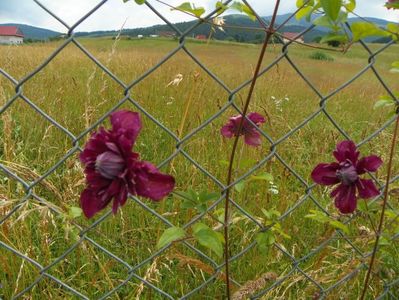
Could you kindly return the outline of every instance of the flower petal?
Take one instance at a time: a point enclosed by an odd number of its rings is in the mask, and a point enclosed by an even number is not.
[[[249,119],[254,123],[258,125],[266,122],[266,120],[263,116],[258,113],[254,112],[248,114],[248,119]]]
[[[378,196],[380,193],[376,187],[373,181],[369,179],[360,179],[356,184],[357,187],[359,192],[359,197],[366,199],[372,198]]]
[[[88,188],[83,191],[81,195],[80,200],[81,207],[86,217],[90,219],[91,218],[98,212],[105,208],[108,204],[110,202],[110,198],[108,201],[103,201],[98,197],[97,196],[95,191],[91,189]]]
[[[248,145],[253,146],[257,146],[261,145],[261,137],[260,133],[256,131],[257,130],[253,128],[253,129],[247,132],[244,137],[244,142]]]
[[[234,125],[230,120],[227,124],[222,127],[220,131],[223,137],[229,138],[233,137],[234,133]]]
[[[114,197],[113,205],[112,208],[113,214],[116,214],[119,207],[121,207],[126,203],[127,197],[127,189],[126,185],[121,182],[119,182],[118,192]]]
[[[323,163],[318,165],[317,165],[313,171],[312,170],[311,176],[314,182],[321,185],[332,185],[336,184],[340,182],[339,178],[336,176],[336,172],[339,168],[339,164],[337,163],[326,164],[328,163]]]
[[[150,163],[145,161],[141,161],[136,163],[135,168],[135,186],[137,195],[149,198],[156,201],[160,200],[166,196],[174,189],[175,183],[175,179],[171,176],[166,174],[160,173],[156,167]]]
[[[360,159],[356,167],[359,174],[363,174],[367,172],[376,172],[378,168],[382,165],[383,162],[381,158],[375,155],[371,155],[371,156],[364,157]]]
[[[341,213],[345,214],[352,213],[355,211],[357,205],[356,192],[356,186],[354,185],[348,185],[340,184],[339,186],[332,191],[331,196],[336,198],[335,199],[335,205]]]
[[[103,152],[107,151],[108,147],[107,149],[106,142],[110,139],[109,134],[105,129],[101,127],[98,132],[93,133],[88,141],[85,146],[83,152],[80,153],[80,160],[83,164],[87,165],[87,164],[95,162],[97,156]]]
[[[121,110],[113,113],[110,116],[112,127],[112,131],[125,136],[131,143],[133,145],[142,127],[140,116],[137,112],[133,112],[125,110]]]
[[[353,141],[347,140],[348,141],[343,141],[338,144],[335,151],[332,153],[339,162],[343,162],[347,160],[348,159],[354,164],[356,164],[359,154],[359,153],[355,144]]]

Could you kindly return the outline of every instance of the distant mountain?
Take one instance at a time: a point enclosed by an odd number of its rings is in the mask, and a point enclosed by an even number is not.
[[[243,15],[234,14],[236,15],[228,15],[224,17],[227,25],[254,28],[247,30],[236,28],[225,28],[225,31],[217,30],[212,34],[212,37],[219,40],[229,40],[233,41],[257,43],[262,41],[264,35],[262,31],[255,30],[259,25]],[[47,29],[21,24],[0,24],[1,25],[7,25],[18,26],[23,32],[26,38],[42,40],[46,40],[60,35],[61,33]],[[143,36],[156,35],[173,31],[168,25],[156,25],[148,27],[122,30],[122,35],[134,37],[138,35],[145,35]],[[298,33],[305,29],[312,24],[305,19],[297,20],[293,16],[279,32],[291,32]],[[322,27],[318,27],[304,34],[304,42],[313,42],[315,38],[325,35],[330,29]],[[75,36],[86,37],[116,36],[119,32],[115,30],[108,31],[77,32]],[[208,36],[212,30],[210,24],[202,24],[194,29],[190,34],[191,36],[202,35]],[[184,22],[173,24],[182,32],[184,32],[193,26],[197,21]],[[376,18],[365,18],[375,23],[380,26],[385,26],[389,22],[385,20]],[[276,23],[281,24],[292,15],[290,14],[277,15]],[[361,21],[361,18],[351,18],[347,21],[350,23]],[[271,16],[262,18],[266,21],[270,21]]]
[[[244,15],[229,15],[224,17],[227,25],[241,27],[246,27],[250,29],[226,28],[224,31],[218,30],[212,33],[212,37],[218,40],[228,40],[242,42],[251,42],[256,43],[262,41],[264,35],[262,30],[256,30],[257,24]],[[151,35],[160,35],[160,34],[174,31],[166,24],[164,25],[156,25],[144,28],[126,29],[122,30],[121,35],[134,37],[140,35],[148,36]],[[80,32],[76,33],[77,36],[86,37],[114,36],[118,34],[118,31],[96,31],[92,32]],[[190,36],[194,37],[198,35],[202,35],[209,36],[212,29],[210,24],[202,24],[190,32]],[[285,26],[280,32],[300,32],[306,28],[300,25],[297,22]],[[325,32],[315,29],[304,35],[305,42],[311,42],[314,38],[325,34]],[[174,24],[181,32],[184,32],[193,26],[198,21],[192,21],[190,22],[182,22]]]
[[[23,24],[8,23],[6,24],[0,24],[0,26],[17,26],[23,33],[26,39],[41,40],[47,40],[50,38],[60,35],[61,33],[54,31],[42,28],[32,26]]]

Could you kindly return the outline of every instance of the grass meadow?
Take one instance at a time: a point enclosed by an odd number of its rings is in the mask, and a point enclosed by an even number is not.
[[[301,259],[333,235],[335,230],[305,217],[313,209],[319,209],[309,196],[281,221],[282,228],[291,238],[277,237],[276,245],[263,252],[254,247],[230,264],[232,277],[241,285],[250,284],[253,292],[264,290],[274,283],[275,278],[290,277],[264,295],[263,299],[317,299],[319,289],[301,270],[326,290],[357,269],[365,259],[343,238],[336,236],[320,250],[298,263],[299,270],[293,266],[293,259]],[[28,199],[14,214],[0,225],[0,241],[46,267],[79,240],[76,224],[84,229],[103,216],[106,210],[90,221],[81,216],[72,220],[67,215],[70,207],[79,206],[79,195],[86,185],[77,152],[62,163],[33,189],[40,200],[25,194],[22,184],[0,172],[0,216],[4,216],[23,200]],[[124,98],[124,90],[73,44],[69,44],[43,69],[23,85],[23,94],[42,110],[77,137]],[[126,102],[120,107],[137,111],[139,105],[179,137],[184,137],[216,113],[227,103],[229,94],[183,51],[179,52],[130,90],[133,102]],[[44,118],[19,97],[0,117],[0,162],[26,182],[32,182],[44,174],[74,147],[71,138]],[[266,116],[267,121],[262,128],[274,141],[278,141],[319,108],[320,99],[284,58],[259,79],[250,108]],[[156,244],[166,225],[134,201],[130,201],[115,216],[111,215],[88,232],[86,236],[134,267],[157,251]],[[129,275],[128,268],[85,239],[70,254],[45,271],[90,298],[98,298],[122,283]],[[375,102],[386,92],[369,69],[359,78],[327,101],[326,111],[355,142],[359,142],[375,132],[392,117],[389,108],[374,109]],[[178,44],[172,40],[115,40],[104,39],[80,39],[80,43],[124,83],[130,83],[156,64]],[[213,265],[181,243],[172,246],[160,256],[139,267],[135,273],[178,299],[201,284],[213,274]],[[333,161],[332,150],[343,137],[324,114],[319,114],[304,126],[276,145],[277,154],[307,183],[311,183],[310,174],[316,163]],[[306,193],[306,186],[274,156],[254,173],[272,173],[278,194],[270,192],[270,183],[261,181],[251,182],[240,192],[233,190],[232,198],[260,223],[264,217],[260,210],[274,208],[282,214],[302,200]],[[318,50],[293,44],[289,49],[289,57],[323,96],[327,95],[351,78],[368,64],[369,53],[357,44],[346,53],[328,52],[334,61],[317,60],[309,58]],[[233,90],[252,77],[260,49],[259,45],[219,43],[201,43],[188,41],[186,47],[228,87]],[[181,146],[188,155],[222,182],[226,181],[229,157],[234,141],[224,139],[219,133],[220,127],[237,111],[229,108]],[[0,47],[0,67],[18,80],[34,70],[60,45],[61,42]],[[0,246],[0,298],[9,299],[31,285],[40,275],[38,267]],[[144,127],[134,147],[145,159],[158,165],[176,151],[176,141],[142,113]],[[220,192],[220,188],[180,153],[161,169],[176,177],[176,191]],[[384,247],[377,260],[368,299],[373,299],[383,292],[385,284],[399,278],[399,240],[395,239]],[[353,245],[363,253],[371,251],[374,238],[371,221],[378,222],[378,200],[370,219],[362,213],[348,224],[350,232],[347,236]],[[253,242],[259,227],[232,206],[231,256],[238,254]],[[182,200],[171,196],[160,203],[143,202],[175,225],[182,226],[199,212],[181,209]],[[264,137],[262,147],[248,148],[240,141],[234,176],[238,178],[271,152],[269,143]],[[22,299],[73,299],[77,297],[54,281],[44,277]],[[326,299],[357,299],[367,270],[360,268],[358,273],[331,289]],[[376,57],[375,67],[392,90],[399,90],[398,75],[389,72],[390,64],[398,58],[398,45],[390,47]],[[134,277],[109,299],[164,299]],[[364,155],[375,153],[387,161],[393,128],[392,124],[360,148]],[[343,222],[350,217],[338,215],[329,194],[329,189],[317,186],[311,193],[324,209]],[[219,276],[192,299],[222,299],[224,294],[223,276]],[[0,76],[0,107],[15,94],[15,87],[4,76]],[[224,213],[222,202],[202,221],[215,228],[218,224],[213,218]],[[263,66],[268,64],[281,54],[281,45],[272,45],[268,50]],[[241,108],[248,92],[247,86],[236,94],[234,101]],[[189,241],[220,264],[223,260],[193,241]],[[387,163],[375,174],[380,183],[385,183]],[[389,200],[393,208],[399,209],[398,194],[392,193]],[[184,78],[179,85],[166,86],[179,74]],[[395,158],[393,173],[399,175],[399,160]],[[269,272],[275,273],[270,280],[260,280]],[[384,45],[369,45],[374,52]],[[82,147],[87,139],[87,134],[78,142]],[[390,291],[399,298],[398,286]],[[399,189],[399,182],[394,182],[391,189]],[[282,253],[278,248],[284,249],[290,256]],[[54,213],[50,208],[58,210],[61,214]]]

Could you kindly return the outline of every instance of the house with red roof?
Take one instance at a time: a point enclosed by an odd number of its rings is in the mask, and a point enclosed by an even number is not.
[[[24,39],[24,35],[20,29],[16,26],[0,26],[0,44],[22,44]]]
[[[298,37],[298,35],[299,33],[288,32],[284,32],[282,37],[283,37],[284,44],[285,43],[287,43],[291,41],[295,41],[300,43],[304,43],[304,40],[303,35]]]

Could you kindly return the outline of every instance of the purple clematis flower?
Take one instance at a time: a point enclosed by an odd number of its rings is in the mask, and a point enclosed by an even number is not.
[[[357,205],[357,198],[369,199],[380,194],[372,180],[368,179],[361,179],[360,175],[370,172],[375,172],[383,163],[380,157],[373,155],[359,159],[359,152],[353,141],[342,141],[337,146],[333,154],[337,161],[332,163],[323,163],[316,166],[311,175],[312,179],[317,183],[321,185],[333,185],[340,184],[331,192],[330,196],[335,198],[335,205],[342,214],[353,213]]]
[[[249,145],[254,146],[259,146],[261,143],[261,135],[251,123],[246,119],[244,119],[242,127],[240,133],[239,131],[240,123],[242,119],[242,115],[238,115],[230,118],[228,123],[224,125],[221,129],[221,133],[224,137],[228,138],[232,138],[233,136],[237,136],[244,135],[244,142]],[[248,114],[248,119],[258,126],[261,124],[266,122],[265,118],[261,115],[255,112],[253,112]]]
[[[155,201],[160,200],[169,194],[173,189],[175,184],[175,180],[172,176],[161,173],[155,166],[150,163],[145,161],[141,161],[138,153],[132,151],[133,146],[142,126],[139,113],[123,110],[112,113],[110,117],[112,128],[111,130],[107,130],[102,127],[96,132],[91,137],[80,156],[80,160],[84,164],[86,177],[87,187],[82,193],[80,198],[81,206],[86,217],[90,218],[103,209],[113,200],[113,204],[112,209],[114,214],[117,212],[118,208],[126,203],[128,193],[149,198]]]

